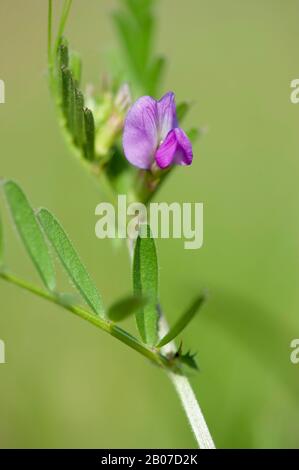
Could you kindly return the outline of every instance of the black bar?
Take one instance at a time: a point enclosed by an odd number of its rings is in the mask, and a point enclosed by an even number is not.
[[[34,450],[16,449],[0,450],[0,469],[10,468],[15,465],[22,465],[30,464],[31,467],[43,468],[44,466],[56,468],[57,466],[64,465],[68,468],[94,469],[120,466],[124,468],[131,468],[135,469],[147,466],[159,466],[169,467],[173,465],[178,466],[182,465],[186,468],[192,468],[212,462],[221,465],[226,461],[231,466],[235,464],[241,465],[251,463],[261,463],[264,459],[269,464],[269,450],[209,450],[187,449],[114,449],[92,449],[88,450],[70,449],[38,449]],[[286,454],[287,450],[281,450],[275,449],[274,453],[276,464],[285,464]]]

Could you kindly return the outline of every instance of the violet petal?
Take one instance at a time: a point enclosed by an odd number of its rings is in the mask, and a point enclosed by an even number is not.
[[[148,96],[144,96],[137,100],[128,113],[125,121],[123,137],[123,146],[125,155],[128,161],[135,166],[142,169],[149,169],[154,160],[155,152],[158,146],[158,117],[157,102],[152,98]]]
[[[182,165],[191,165],[193,158],[192,144],[183,130],[179,128],[175,128],[168,133],[165,140],[159,147],[155,155],[155,159],[158,166],[163,169],[173,164]]]
[[[173,92],[168,92],[157,102],[158,114],[159,124],[158,122],[159,136],[159,140],[164,140],[170,130],[176,128],[178,124],[176,112],[175,96]]]

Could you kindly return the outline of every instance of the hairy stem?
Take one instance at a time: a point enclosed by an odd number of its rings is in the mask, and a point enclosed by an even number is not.
[[[209,430],[203,414],[199,404],[189,381],[185,376],[176,374],[170,371],[168,374],[177,392],[195,437],[198,444],[201,449],[215,449],[215,445]]]
[[[201,449],[215,449],[215,445],[200,407],[187,376],[177,374],[169,370],[168,375],[176,390],[181,402],[197,442]],[[161,338],[165,336],[169,330],[166,320],[161,310],[160,311],[160,323],[159,325],[160,329],[159,333]],[[168,354],[172,354],[176,352],[176,347],[174,342],[172,341],[162,348],[163,353]]]

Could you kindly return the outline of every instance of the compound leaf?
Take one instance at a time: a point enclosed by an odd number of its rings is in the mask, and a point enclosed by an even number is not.
[[[62,227],[53,215],[47,209],[40,209],[38,213],[39,220],[48,238],[56,252],[63,266],[76,287],[83,298],[97,315],[104,316],[104,312],[101,297],[95,285],[79,257],[67,235]]]
[[[32,208],[21,188],[13,181],[5,181],[3,184],[5,194],[11,214],[21,238],[27,251],[36,267],[46,287],[50,290],[55,290],[55,274],[52,259],[45,239]]]

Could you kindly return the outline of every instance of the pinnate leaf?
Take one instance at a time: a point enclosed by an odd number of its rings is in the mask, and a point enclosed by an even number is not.
[[[13,181],[4,181],[3,187],[10,211],[18,232],[23,242],[26,249],[37,269],[46,287],[50,290],[54,290],[55,286],[55,274],[52,259],[45,239],[37,220],[33,210],[21,188]]]
[[[83,298],[97,315],[104,316],[104,309],[102,303],[101,297],[95,285],[79,257],[67,235],[62,227],[55,217],[46,209],[41,209],[38,213],[38,217],[46,235],[51,243],[57,254],[68,275],[76,287]]]

